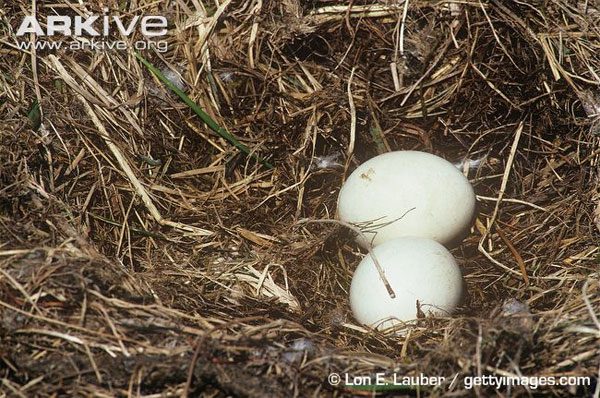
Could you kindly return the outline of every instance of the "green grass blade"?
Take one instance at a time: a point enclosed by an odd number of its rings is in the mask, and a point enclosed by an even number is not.
[[[38,99],[35,99],[32,104],[27,114],[27,116],[31,124],[31,126],[32,130],[37,131],[41,124],[41,113],[39,104],[37,100]]]
[[[251,153],[250,149],[224,128],[220,126],[198,105],[194,101],[188,97],[186,93],[173,84],[169,79],[165,77],[163,73],[142,56],[137,50],[134,55],[156,76],[171,90],[180,97],[183,102],[194,111],[207,126],[220,136],[228,141],[240,151],[252,157],[265,166],[272,169],[274,166],[259,156]]]

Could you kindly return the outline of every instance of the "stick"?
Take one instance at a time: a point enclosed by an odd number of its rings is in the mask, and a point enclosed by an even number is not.
[[[522,276],[520,273],[508,267],[496,260],[487,252],[483,246],[485,240],[489,234],[497,217],[500,205],[502,201],[514,159],[516,153],[523,128],[523,122],[521,122],[517,128],[504,173],[500,189],[496,203],[490,222],[478,244],[478,250],[492,262],[509,272],[517,275]]]
[[[384,284],[389,295],[392,299],[396,297],[395,293],[388,281],[385,275],[385,273],[378,260],[374,253],[373,247],[370,241],[362,231],[356,226],[346,222],[338,220],[328,219],[310,220],[306,219],[302,219],[297,222],[298,224],[311,223],[328,223],[337,224],[345,227],[350,229],[364,239],[367,245],[367,249],[369,254],[373,260],[375,266],[379,274],[380,278]]]

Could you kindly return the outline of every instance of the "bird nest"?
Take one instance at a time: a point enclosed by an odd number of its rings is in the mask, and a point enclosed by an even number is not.
[[[0,372],[3,392],[11,396],[334,396],[374,395],[489,396],[499,390],[508,395],[598,396],[600,321],[598,173],[598,116],[600,112],[600,9],[590,1],[461,1],[349,2],[284,0],[93,2],[32,2],[21,0],[2,6],[1,15],[0,180]],[[323,220],[335,219],[337,193],[346,176],[359,164],[382,152],[407,149],[429,151],[456,163],[471,180],[478,198],[478,214],[469,236],[453,252],[464,274],[469,297],[452,317],[422,317],[402,331],[374,331],[355,322],[348,308],[348,291],[353,271],[363,255],[347,228]],[[168,34],[144,39],[136,26],[127,38],[113,27],[104,43],[121,41],[130,48],[68,48],[73,36],[16,35],[25,15],[36,15],[46,30],[46,16],[120,15],[128,23],[137,15],[163,16],[168,22]],[[129,46],[147,40],[165,44],[136,51]],[[58,49],[35,45],[42,42],[65,44]]]

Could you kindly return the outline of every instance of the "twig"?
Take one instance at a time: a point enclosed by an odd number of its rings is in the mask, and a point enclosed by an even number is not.
[[[498,197],[492,216],[488,230],[485,232],[489,233],[489,228],[491,228],[495,221],[505,192],[514,159],[518,146],[523,128],[523,122],[521,122],[517,128],[509,156],[507,160],[507,164],[504,173],[499,192]]]
[[[483,245],[490,232],[497,217],[500,205],[502,201],[514,159],[516,153],[523,128],[523,122],[521,122],[517,128],[511,149],[503,176],[497,202],[496,203],[493,213],[488,226],[480,239],[478,246],[478,250],[492,262],[511,273],[521,276],[520,273],[506,266],[493,258],[485,249]]]
[[[347,4],[343,5],[335,5],[322,7],[310,12],[308,16],[309,20],[314,23],[321,24],[332,21],[338,20],[349,17],[352,18],[377,18],[389,16],[396,14],[400,8],[401,4],[394,4],[386,5],[382,4],[362,5],[352,5],[351,7]]]
[[[503,202],[507,202],[526,205],[538,210],[545,211],[543,212],[548,212],[549,210],[541,206],[537,205],[533,203],[518,199],[506,198],[488,197],[486,196],[476,195],[476,198],[479,200],[491,201],[498,202],[498,201]]]
[[[589,280],[586,280],[582,288],[582,298],[587,308],[591,318],[595,325],[598,330],[599,335],[600,333],[600,322],[590,301],[588,297],[587,293],[589,282]]]
[[[348,82],[347,89],[351,118],[350,137],[349,143],[347,151],[347,156],[349,160],[353,153],[355,144],[356,132],[356,124],[357,120],[356,115],[356,109],[353,98],[351,90],[351,86],[353,77],[354,76],[355,68],[353,68],[350,75]]]
[[[42,99],[39,80],[37,64],[37,57],[36,36],[35,32],[30,34],[31,50],[31,60],[32,74],[34,82],[34,90],[38,101],[40,116],[40,121],[44,120],[44,113],[42,103]],[[37,18],[37,1],[33,0],[31,3],[32,8],[31,11],[34,18]]]
[[[525,264],[520,254],[514,246],[498,226],[496,231],[501,239],[502,239],[513,255],[518,264],[523,277],[524,281],[528,286],[529,280],[526,270]]]
[[[410,0],[405,0],[404,5],[401,23],[400,29],[399,40],[399,46],[400,54],[403,58],[404,56],[404,38],[405,24],[407,16],[409,1]]]
[[[297,222],[298,224],[311,223],[326,223],[337,224],[345,227],[350,229],[354,232],[358,234],[366,243],[368,252],[372,259],[381,279],[384,284],[389,295],[392,299],[396,297],[396,295],[385,275],[385,273],[375,254],[372,245],[363,232],[356,226],[346,222],[338,220],[328,219],[310,220],[306,219],[302,219]]]
[[[37,311],[41,315],[43,315],[42,311],[38,307],[36,303],[32,297],[31,297],[23,286],[7,272],[0,268],[0,275],[5,277],[24,297],[31,305],[33,309]]]
[[[189,396],[189,392],[192,384],[195,367],[199,357],[200,351],[201,346],[204,341],[206,336],[199,336],[196,340],[196,346],[189,366],[183,393],[182,397],[186,398]]]

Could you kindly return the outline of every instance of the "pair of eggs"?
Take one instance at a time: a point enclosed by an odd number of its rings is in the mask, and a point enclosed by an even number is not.
[[[454,258],[444,245],[451,247],[457,245],[468,232],[475,213],[475,194],[468,180],[454,165],[439,157],[428,153],[416,151],[396,151],[377,156],[360,165],[348,178],[341,189],[338,200],[338,215],[341,220],[358,226],[365,235],[357,240],[365,248],[375,247],[372,251],[394,293],[394,299],[389,294],[370,254],[363,259],[355,271],[350,288],[350,303],[354,317],[363,324],[383,329],[393,326],[401,322],[417,319],[421,314],[449,315],[461,301],[463,286],[461,272]]]

